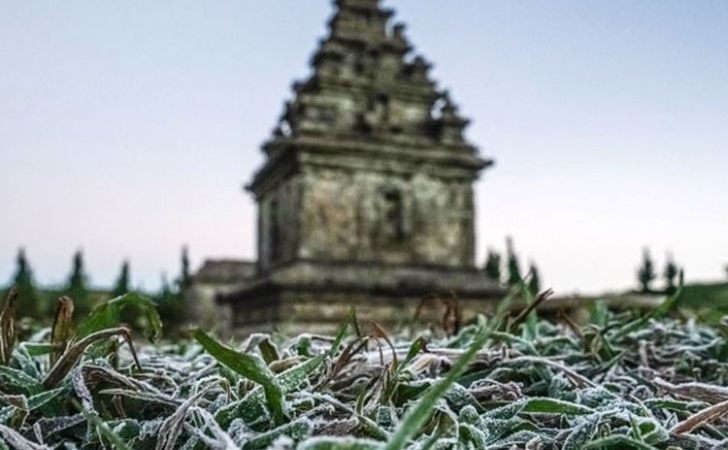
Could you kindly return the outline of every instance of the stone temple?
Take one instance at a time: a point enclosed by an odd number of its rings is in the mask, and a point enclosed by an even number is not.
[[[267,159],[246,187],[258,203],[258,262],[207,260],[193,279],[189,298],[203,322],[221,315],[237,329],[262,330],[285,325],[331,327],[339,325],[353,305],[360,318],[371,318],[387,325],[411,319],[423,298],[457,298],[467,313],[492,308],[492,300],[503,295],[503,289],[476,267],[474,259],[475,237],[473,182],[493,163],[462,136],[469,121],[462,117],[448,92],[439,90],[429,73],[431,66],[421,55],[414,55],[402,24],[389,24],[393,11],[381,7],[379,0],[336,0],[328,35],[320,43],[311,60],[312,72],[307,79],[293,83],[293,98],[287,103],[270,139],[262,147]]]

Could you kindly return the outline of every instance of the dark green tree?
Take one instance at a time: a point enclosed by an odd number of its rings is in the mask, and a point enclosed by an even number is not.
[[[166,330],[175,333],[183,324],[186,317],[186,311],[184,307],[184,301],[183,294],[178,283],[172,285],[167,281],[167,277],[163,275],[161,287],[159,292],[154,299],[157,304],[160,317]]]
[[[677,289],[675,281],[679,273],[679,269],[674,261],[671,253],[667,253],[666,262],[665,267],[663,272],[663,276],[665,280],[665,294],[673,294]]]
[[[179,333],[187,318],[186,292],[191,283],[190,265],[187,246],[183,246],[181,251],[180,264],[180,270],[179,274],[172,283],[168,283],[166,275],[162,275],[162,283],[159,293],[154,297],[157,304],[159,313],[165,328],[169,333],[174,334]]]
[[[119,275],[111,292],[111,297],[114,298],[118,297],[130,292],[130,265],[128,260],[123,260]],[[131,305],[121,310],[121,321],[127,325],[140,326],[139,322],[142,314],[138,307],[134,305]]]
[[[74,304],[75,316],[79,318],[83,317],[91,311],[92,307],[92,303],[91,294],[87,285],[88,281],[84,269],[83,253],[80,249],[74,253],[72,261],[72,269],[65,287],[63,294],[71,298]]]
[[[501,258],[500,254],[491,249],[488,249],[486,260],[484,268],[486,275],[490,278],[496,281],[500,282],[501,278]]]
[[[507,264],[508,276],[507,283],[509,286],[513,286],[521,282],[522,280],[518,259],[515,253],[512,239],[510,236],[506,238],[507,258]]]
[[[180,275],[178,279],[177,283],[182,294],[189,285],[191,281],[191,277],[189,267],[189,261],[188,250],[187,246],[182,246],[180,265],[181,263]]]
[[[655,280],[657,276],[655,272],[654,265],[647,248],[643,248],[643,258],[642,263],[637,272],[637,277],[641,292],[652,292],[650,287],[651,283]]]
[[[117,297],[127,293],[130,291],[129,284],[130,286],[130,267],[129,262],[125,260],[122,264],[120,273],[114,286],[111,293],[112,297]]]
[[[42,307],[40,297],[33,281],[32,271],[28,262],[24,249],[20,248],[16,259],[17,267],[10,286],[15,286],[18,290],[17,317],[31,317],[37,319],[41,319]]]
[[[530,293],[535,296],[539,293],[541,289],[540,282],[540,277],[539,272],[534,262],[531,262],[529,266],[529,273],[528,288]]]

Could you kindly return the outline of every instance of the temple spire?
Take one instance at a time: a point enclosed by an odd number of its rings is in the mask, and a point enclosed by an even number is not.
[[[263,147],[269,155],[275,151],[276,143],[282,140],[315,137],[338,138],[352,142],[375,139],[420,146],[443,145],[473,155],[475,151],[464,139],[463,132],[469,121],[460,116],[448,93],[440,92],[430,74],[432,64],[421,55],[412,53],[412,47],[405,34],[405,26],[400,23],[390,23],[394,11],[381,7],[379,0],[336,0],[334,13],[329,23],[329,33],[320,43],[311,59],[312,73],[307,79],[293,83],[293,99],[286,103],[278,125],[274,129],[272,139]]]

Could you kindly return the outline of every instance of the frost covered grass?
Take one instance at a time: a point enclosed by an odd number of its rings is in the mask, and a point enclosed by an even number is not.
[[[20,343],[14,342],[11,295],[0,314],[0,449],[279,449],[334,450],[342,449],[417,450],[444,449],[728,449],[728,362],[728,326],[711,327],[671,317],[680,293],[647,315],[613,314],[597,307],[587,325],[578,325],[566,319],[559,325],[542,320],[533,311],[513,317],[507,314],[507,302],[491,317],[483,317],[449,335],[427,331],[418,336],[389,336],[375,324],[359,324],[353,316],[337,336],[300,335],[289,339],[262,334],[253,335],[242,342],[222,342],[201,330],[192,330],[192,340],[172,345],[144,345],[134,350],[127,329],[118,326],[122,307],[132,304],[145,308],[152,333],[158,331],[158,320],[150,303],[136,296],[123,296],[99,307],[76,327],[71,323],[72,302],[62,299],[53,328]]]

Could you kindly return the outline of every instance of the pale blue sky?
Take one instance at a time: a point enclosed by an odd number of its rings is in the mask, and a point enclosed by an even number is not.
[[[327,0],[217,0],[97,1],[7,0],[0,5],[0,283],[11,277],[17,248],[24,245],[38,280],[44,283],[62,282],[69,270],[72,253],[82,247],[94,285],[111,284],[123,259],[130,258],[135,285],[157,287],[162,273],[176,274],[180,247],[187,243],[195,269],[205,257],[255,257],[255,216],[254,201],[240,189],[263,160],[258,145],[268,137],[295,80],[308,74],[308,61],[333,9]],[[680,0],[551,0],[386,0],[384,4],[395,9],[417,51],[435,64],[433,73],[441,88],[448,88],[464,114],[473,120],[467,136],[497,163],[477,184],[478,261],[482,263],[487,246],[503,249],[505,235],[512,235],[523,261],[536,260],[545,284],[562,293],[631,288],[643,245],[649,246],[659,265],[670,250],[691,280],[722,279],[728,258],[728,2],[721,0]]]

